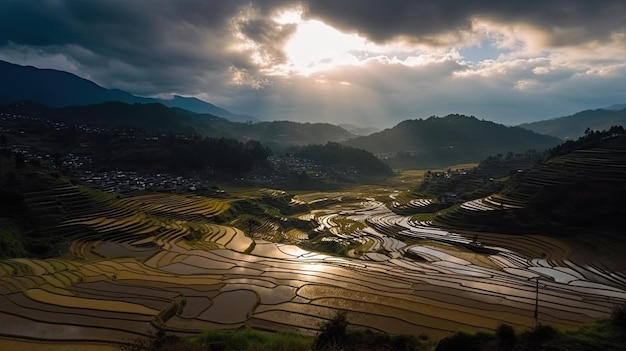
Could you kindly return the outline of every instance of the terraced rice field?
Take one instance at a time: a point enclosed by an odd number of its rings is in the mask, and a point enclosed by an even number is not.
[[[68,342],[123,342],[154,333],[160,328],[181,333],[191,333],[212,328],[236,328],[244,325],[275,330],[287,329],[313,333],[339,310],[347,311],[350,324],[394,334],[445,336],[456,330],[492,330],[503,322],[522,330],[531,326],[535,300],[535,281],[539,281],[539,322],[566,328],[609,315],[613,307],[626,301],[626,274],[609,271],[590,262],[576,262],[567,244],[542,236],[509,236],[481,233],[479,245],[474,237],[440,229],[428,223],[416,223],[406,216],[395,214],[385,203],[369,198],[341,202],[346,193],[301,195],[292,200],[297,206],[314,205],[332,198],[332,206],[294,215],[290,219],[313,223],[310,231],[292,228],[285,230],[286,243],[268,241],[256,236],[252,238],[227,223],[216,224],[214,218],[228,209],[231,204],[223,200],[167,194],[152,194],[119,199],[114,205],[80,211],[50,232],[67,234],[71,241],[66,256],[46,260],[23,258],[0,261],[0,323],[3,335],[18,338]],[[319,235],[339,243],[358,243],[347,258],[303,249],[295,244]],[[468,211],[484,210],[492,199],[463,204]],[[415,200],[405,206],[426,206],[430,200]]]

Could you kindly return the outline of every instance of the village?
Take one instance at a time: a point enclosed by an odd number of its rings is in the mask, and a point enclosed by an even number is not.
[[[236,175],[220,174],[211,169],[185,174],[174,174],[165,171],[153,172],[147,170],[105,169],[94,156],[94,142],[81,142],[74,148],[75,152],[60,153],[38,145],[41,135],[51,138],[71,130],[75,133],[91,136],[89,139],[108,137],[112,138],[133,139],[140,138],[139,142],[155,142],[162,138],[168,138],[167,134],[116,128],[111,129],[80,124],[69,125],[63,122],[51,121],[45,118],[5,113],[0,115],[0,152],[5,157],[14,159],[18,167],[28,164],[33,167],[58,171],[78,183],[112,193],[130,193],[147,191],[190,192],[213,190],[217,189],[216,183],[232,183],[236,185],[257,184],[270,187],[278,187],[297,180],[323,179],[331,172],[348,177],[350,172],[322,166],[316,162],[288,155],[282,156],[269,156],[267,169]],[[175,135],[176,139],[187,140],[186,135]]]

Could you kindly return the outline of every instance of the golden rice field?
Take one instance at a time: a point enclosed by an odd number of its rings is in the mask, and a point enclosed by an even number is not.
[[[255,328],[313,333],[339,310],[346,311],[351,325],[396,334],[425,334],[440,338],[458,330],[492,330],[504,322],[520,330],[531,327],[535,305],[535,283],[539,281],[539,322],[569,329],[591,320],[609,316],[614,306],[626,302],[626,273],[611,270],[589,258],[579,259],[569,245],[556,239],[538,235],[516,236],[480,233],[481,250],[471,250],[473,238],[468,234],[451,232],[391,211],[394,206],[427,206],[428,199],[403,201],[391,190],[386,194],[377,193],[377,199],[350,192],[301,194],[292,198],[290,204],[306,210],[283,218],[268,216],[252,237],[233,225],[238,219],[217,220],[234,205],[232,200],[170,194],[151,194],[119,198],[113,206],[85,208],[50,230],[70,238],[66,255],[48,259],[19,258],[0,261],[0,323],[3,337],[0,346],[18,345],[25,340],[93,345],[106,349],[111,342],[125,342],[163,330],[185,334],[215,328],[235,328],[245,325]],[[312,239],[353,247],[345,257],[302,248]],[[467,210],[496,211],[500,207],[487,205],[490,200],[466,204]],[[262,233],[263,228],[277,232],[281,240],[270,241]],[[310,225],[296,228],[287,226],[288,220]],[[267,192],[262,196],[286,196],[282,193]]]

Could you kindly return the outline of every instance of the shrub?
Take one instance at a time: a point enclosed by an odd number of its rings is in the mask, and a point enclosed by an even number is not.
[[[441,340],[434,351],[477,351],[484,350],[488,344],[492,343],[495,339],[493,335],[484,333],[470,334],[463,332],[456,332],[456,333]]]
[[[497,345],[497,350],[505,351],[508,350],[512,350],[515,346],[517,342],[517,337],[514,328],[507,324],[503,324],[498,327],[496,331]]]
[[[626,332],[626,304],[622,304],[615,307],[612,312],[611,319],[611,323],[614,327],[623,332]]]
[[[520,335],[518,346],[516,349],[523,350],[537,350],[541,348],[541,346],[553,341],[559,337],[559,334],[557,330],[550,326],[544,326],[540,325],[533,329]]]
[[[345,310],[337,313],[335,317],[321,326],[320,333],[317,337],[311,349],[320,351],[325,350],[332,350],[336,348],[340,349],[347,346],[347,341],[346,334],[348,323]]]
[[[346,312],[339,312],[335,317],[322,325],[319,333],[311,349],[315,351],[341,351],[354,350],[383,351],[412,351],[425,350],[427,346],[428,337],[423,339],[424,343],[423,345],[416,337],[408,335],[391,335],[370,330],[348,330],[348,324]]]

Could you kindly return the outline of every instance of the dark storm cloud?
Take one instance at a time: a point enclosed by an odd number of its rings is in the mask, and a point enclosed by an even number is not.
[[[583,42],[597,38],[602,41],[616,28],[624,30],[626,8],[622,1],[553,0],[549,1],[467,1],[449,0],[427,1],[403,0],[372,1],[350,0],[319,0],[304,2],[281,0],[250,1],[246,0],[222,0],[218,1],[176,0],[129,1],[125,0],[34,0],[0,2],[0,48],[29,49],[39,55],[57,54],[66,56],[83,73],[106,85],[114,85],[118,77],[136,85],[137,92],[145,94],[186,89],[192,94],[201,87],[224,83],[233,67],[255,81],[260,69],[284,62],[286,58],[281,46],[295,30],[294,26],[279,26],[268,16],[282,7],[304,5],[304,16],[319,18],[345,30],[356,31],[375,41],[383,41],[397,37],[404,37],[411,41],[438,44],[437,34],[458,34],[460,30],[471,29],[473,16],[481,16],[505,23],[522,22],[532,24],[544,30],[551,46]],[[235,35],[251,44],[247,49],[231,50]]]
[[[537,27],[549,36],[549,46],[571,45],[596,39],[605,40],[616,29],[624,30],[626,26],[626,3],[621,0],[527,0],[523,1],[509,0],[490,1],[478,0],[442,0],[432,1],[398,0],[376,1],[346,0],[316,0],[307,2],[309,16],[322,19],[344,30],[357,32],[377,42],[383,42],[400,36],[415,41],[432,42],[432,36],[443,33],[453,34],[472,28],[472,18],[479,17],[491,19],[503,23],[526,23]]]
[[[276,23],[268,21],[265,17],[249,20],[244,20],[236,24],[237,28],[244,37],[254,43],[256,47],[256,52],[262,60],[262,66],[271,66],[285,62],[287,58],[286,55],[282,49],[281,45],[276,45],[276,43],[284,43],[296,30],[296,25],[277,26]]]
[[[626,90],[626,68],[623,59],[626,42],[626,3],[622,0],[473,0],[385,0],[306,0],[0,0],[0,58],[16,63],[67,70],[108,87],[123,89],[139,95],[172,94],[195,95],[234,111],[272,119],[316,120],[362,122],[384,127],[403,119],[455,112],[471,114],[503,122],[523,119],[525,115],[555,117],[564,109],[594,108],[621,102]],[[358,66],[349,64],[309,76],[288,74],[276,75],[275,64],[291,67],[283,47],[296,29],[296,24],[280,25],[271,18],[283,8],[301,6],[305,20],[315,18],[345,32],[358,32],[364,37],[379,43],[397,39],[442,46],[438,48],[404,48],[401,42],[390,46],[399,52],[363,49]],[[479,62],[459,57],[462,47],[475,45],[487,40],[494,49],[489,60]],[[534,45],[529,51],[517,46],[498,52],[500,40],[528,40]],[[423,64],[399,63],[413,55],[424,58]],[[320,57],[330,63],[334,57]]]
[[[230,67],[236,67],[253,73],[257,66],[250,57],[254,54],[260,54],[267,62],[278,63],[285,59],[280,47],[294,28],[275,28],[276,24],[267,17],[282,1],[264,1],[254,5],[248,1],[217,1],[165,0],[143,1],[109,0],[35,0],[29,1],[0,1],[0,47],[8,48],[13,47],[22,51],[34,48],[38,55],[63,54],[78,67],[82,67],[89,76],[106,85],[112,85],[119,78],[133,83],[137,92],[146,94],[170,91],[194,90],[194,86],[222,83]],[[233,17],[243,17],[236,24],[245,36],[259,48],[258,52],[232,50],[233,32]],[[254,15],[246,20],[246,11]]]

